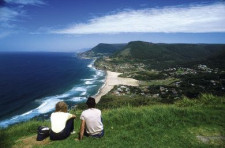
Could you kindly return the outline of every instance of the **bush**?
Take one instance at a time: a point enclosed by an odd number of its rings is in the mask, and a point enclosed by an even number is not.
[[[211,94],[202,94],[199,99],[199,103],[203,105],[212,105],[221,104],[225,103],[225,100],[220,97],[217,97]]]
[[[196,100],[190,100],[189,98],[185,97],[183,99],[176,102],[175,103],[176,106],[183,107],[188,107],[196,105]]]
[[[160,104],[158,100],[154,98],[148,97],[137,95],[130,95],[118,96],[110,95],[107,95],[103,96],[98,104],[97,103],[97,108],[102,109],[111,109],[118,108],[126,106],[131,106],[135,107],[139,106],[143,106],[155,104]]]
[[[209,105],[216,107],[216,106],[225,104],[225,102],[224,98],[215,96],[211,94],[201,94],[198,98],[194,99],[192,99],[185,97],[183,99],[176,102],[175,103],[176,106],[183,107],[199,106],[211,106]]]

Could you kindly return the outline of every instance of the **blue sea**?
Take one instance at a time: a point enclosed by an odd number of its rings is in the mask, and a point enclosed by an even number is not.
[[[7,127],[10,125],[28,120],[35,117],[43,117],[48,118],[50,113],[54,110],[56,102],[64,101],[71,107],[79,103],[85,102],[88,96],[92,96],[95,95],[104,83],[105,75],[104,71],[98,70],[93,67],[94,60],[88,59],[81,59],[74,53],[58,53],[50,52],[52,53],[42,52],[39,53],[35,52],[8,52],[0,53],[0,127]]]

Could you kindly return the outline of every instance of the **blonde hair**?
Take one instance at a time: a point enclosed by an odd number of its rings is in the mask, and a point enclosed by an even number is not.
[[[67,104],[65,102],[61,101],[57,103],[55,107],[55,111],[58,112],[67,112],[68,108]]]

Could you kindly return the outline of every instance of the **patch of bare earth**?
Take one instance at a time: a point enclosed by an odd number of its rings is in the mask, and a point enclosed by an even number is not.
[[[31,148],[35,146],[43,146],[49,144],[51,142],[49,138],[47,138],[42,141],[36,141],[36,139],[37,135],[33,135],[33,136],[22,138],[16,141],[16,144],[12,147],[15,148]]]
[[[197,136],[196,135],[197,139],[206,144],[210,144],[210,143],[214,144],[223,143],[225,142],[225,137],[223,136]]]

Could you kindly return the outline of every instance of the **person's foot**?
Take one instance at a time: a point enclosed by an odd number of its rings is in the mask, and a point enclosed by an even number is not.
[[[72,131],[71,134],[75,134],[76,132],[77,131]]]

